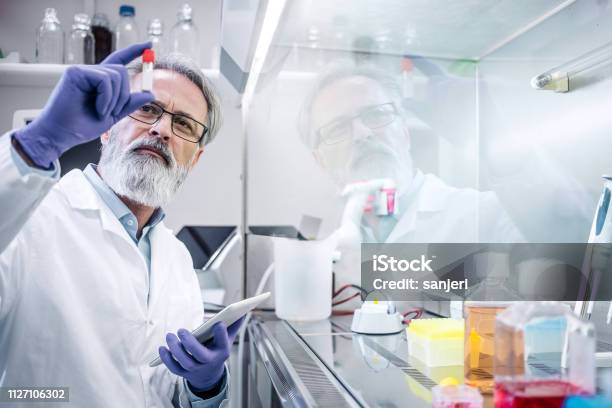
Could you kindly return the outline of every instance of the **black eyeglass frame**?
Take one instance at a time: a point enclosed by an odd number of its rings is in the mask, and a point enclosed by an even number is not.
[[[380,126],[372,127],[366,125],[369,129],[373,130],[382,128],[389,125],[389,124],[393,123],[399,114],[398,110],[394,102],[388,102],[380,104],[367,106],[362,109],[357,113],[351,116],[345,117],[339,120],[335,120],[324,125],[317,129],[315,133],[316,137],[315,147],[322,145],[321,130],[327,127],[332,126],[340,122],[351,122],[357,118],[361,118],[364,113],[372,109],[390,105],[393,109],[393,120]]]
[[[171,128],[174,135],[184,140],[192,143],[199,144],[209,131],[208,127],[204,124],[191,117],[184,114],[171,112],[165,109],[158,104],[153,102],[152,102],[142,106],[153,105],[161,110],[162,112],[156,119],[156,120],[150,123],[134,117],[132,114],[127,115],[133,120],[150,125],[154,125],[162,118],[165,113],[171,116]],[[195,122],[203,127],[204,129],[197,141],[190,140],[183,137],[177,134],[174,130],[174,117],[176,116],[185,117]]]

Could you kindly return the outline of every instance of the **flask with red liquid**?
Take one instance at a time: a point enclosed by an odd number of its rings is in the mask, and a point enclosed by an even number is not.
[[[558,302],[520,302],[511,306],[499,314],[496,319],[494,372],[495,378],[495,407],[500,408],[563,407],[564,402],[568,397],[576,395],[593,395],[595,388],[595,334],[593,324],[582,321],[572,313],[568,306]]]

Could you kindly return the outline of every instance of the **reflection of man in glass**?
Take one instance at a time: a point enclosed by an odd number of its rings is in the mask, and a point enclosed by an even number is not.
[[[379,217],[363,210],[366,205],[365,201],[353,219],[360,226],[362,242],[514,242],[522,240],[521,235],[500,205],[496,196],[490,192],[482,193],[472,189],[450,187],[437,177],[413,168],[407,113],[402,107],[401,91],[393,78],[374,70],[361,67],[335,71],[322,77],[306,100],[300,118],[300,128],[304,142],[311,148],[317,161],[330,175],[340,188],[352,183],[384,178],[394,180],[398,190],[400,212],[390,216]]]

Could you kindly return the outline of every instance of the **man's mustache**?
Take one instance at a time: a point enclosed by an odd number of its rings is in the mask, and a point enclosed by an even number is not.
[[[393,157],[397,158],[399,161],[399,155],[389,147],[383,144],[378,143],[374,144],[363,145],[353,151],[350,163],[350,168],[357,166],[365,160],[370,160],[374,156],[379,155]]]
[[[176,162],[170,150],[167,145],[161,142],[154,140],[151,141],[147,140],[139,140],[134,143],[128,150],[130,154],[135,153],[136,150],[143,149],[151,150],[158,154],[165,160],[168,167],[175,167]]]

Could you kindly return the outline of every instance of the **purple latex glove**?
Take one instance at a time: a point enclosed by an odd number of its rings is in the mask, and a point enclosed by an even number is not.
[[[244,318],[244,316],[227,328],[223,322],[216,323],[213,327],[214,338],[204,345],[200,344],[190,331],[183,329],[178,329],[178,337],[171,332],[166,335],[167,348],[163,346],[159,348],[159,354],[162,361],[171,372],[185,378],[196,393],[210,390],[222,379],[224,372],[224,364],[230,354],[231,346]]]
[[[142,54],[143,50],[152,46],[150,41],[118,50],[110,55],[99,65],[74,65],[67,68],[60,79],[40,115],[29,125],[15,132],[14,136],[30,159],[39,166],[46,168],[64,152],[74,146],[93,140],[108,130],[118,121],[141,106],[153,100],[155,96],[146,92],[130,93],[129,78],[125,65]]]

